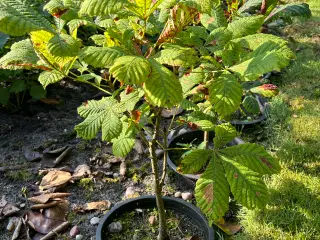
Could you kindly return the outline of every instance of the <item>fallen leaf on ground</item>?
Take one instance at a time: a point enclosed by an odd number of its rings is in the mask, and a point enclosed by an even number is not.
[[[42,157],[41,163],[42,167],[54,167],[63,160],[67,156],[69,151],[70,151],[70,148],[66,147],[64,147],[50,151],[45,152]]]
[[[28,161],[33,161],[40,160],[42,158],[42,154],[41,154],[38,152],[32,151],[32,150],[28,148],[24,148],[23,151],[23,153],[25,157]]]
[[[99,210],[103,211],[105,210],[109,210],[111,206],[111,202],[107,200],[106,201],[92,202],[86,204],[84,209],[87,210]]]
[[[51,208],[44,209],[42,213],[45,217],[51,219],[55,220],[66,221],[66,217],[68,213],[69,207],[69,202],[66,200],[62,200],[64,201],[60,201],[59,204]]]
[[[40,184],[40,188],[41,190],[45,190],[50,188],[60,186],[66,183],[72,179],[71,175],[69,172],[61,171],[52,171],[45,175]]]
[[[47,234],[48,233],[57,227],[61,225],[64,221],[51,219],[47,218],[40,213],[36,212],[29,211],[26,215],[27,217],[27,222],[29,225],[31,227],[36,231],[39,233],[43,234]]]
[[[7,217],[14,214],[15,213],[19,211],[20,211],[20,209],[16,207],[12,204],[7,202],[4,195],[3,197],[2,195],[2,199],[0,201],[0,221],[6,217]]]
[[[241,229],[241,225],[236,222],[227,221],[223,220],[225,221],[221,221],[220,223],[216,223],[217,226],[221,229],[227,234],[229,235],[233,235],[240,231]]]
[[[73,175],[72,176],[72,177],[77,179],[78,178],[86,177],[91,175],[91,171],[90,167],[86,164],[84,164],[77,166],[77,168],[75,170]]]
[[[44,194],[37,196],[29,198],[28,200],[32,202],[37,203],[43,204],[48,202],[51,199],[62,198],[67,197],[72,195],[69,193],[50,193],[48,194]]]

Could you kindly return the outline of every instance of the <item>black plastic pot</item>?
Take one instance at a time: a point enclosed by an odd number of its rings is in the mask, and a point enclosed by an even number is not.
[[[108,212],[100,222],[96,232],[96,240],[108,240],[104,237],[107,230],[108,225],[112,223],[115,219],[125,213],[133,211],[138,208],[143,209],[149,209],[156,208],[156,200],[155,196],[144,196],[136,198],[127,200],[116,205]],[[212,227],[210,227],[205,216],[201,212],[200,210],[193,205],[187,202],[177,198],[167,197],[163,197],[165,209],[174,211],[187,216],[192,219],[199,228],[203,229],[204,235],[204,240],[214,240],[214,231]]]
[[[195,139],[199,139],[201,143],[202,142],[204,138],[204,132],[200,130],[193,130],[185,128],[182,128],[175,131],[173,131],[169,134],[168,141],[169,148],[173,148],[176,143],[190,143]],[[175,163],[172,160],[172,151],[169,151],[168,154],[167,162],[170,168],[183,177],[194,181],[198,180],[200,178],[201,174],[182,174],[177,171],[177,167]],[[227,146],[232,146],[245,143],[244,142],[244,141],[239,138],[234,138],[232,141],[227,144]],[[209,138],[211,142],[214,137],[214,131],[210,132],[209,137]],[[213,145],[212,141],[209,145]]]
[[[256,119],[250,121],[236,120],[232,120],[229,122],[233,125],[240,126],[245,126],[250,125],[259,124],[265,120],[266,120],[266,112],[268,105],[268,103],[265,98],[263,98],[260,96],[256,95],[255,97],[259,105],[260,111],[260,117]]]

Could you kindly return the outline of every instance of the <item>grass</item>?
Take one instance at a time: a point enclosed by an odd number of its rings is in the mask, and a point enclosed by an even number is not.
[[[307,0],[312,10],[313,16],[310,20],[297,21],[292,25],[284,29],[284,33],[288,38],[292,48],[297,50],[297,59],[286,70],[279,80],[281,88],[281,94],[272,100],[272,108],[267,126],[268,139],[263,142],[280,160],[282,167],[282,172],[266,180],[271,193],[269,203],[265,210],[251,210],[243,209],[240,218],[245,231],[236,236],[236,239],[250,239],[305,240],[320,239],[320,0]]]

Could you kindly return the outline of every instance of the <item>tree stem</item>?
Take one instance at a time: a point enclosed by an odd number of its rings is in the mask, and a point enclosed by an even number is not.
[[[153,135],[152,141],[149,142],[149,149],[152,166],[152,168],[154,176],[154,190],[156,197],[156,201],[158,210],[159,222],[159,231],[158,235],[157,240],[167,240],[169,239],[167,234],[166,225],[166,220],[164,204],[162,196],[162,187],[160,183],[160,179],[158,165],[158,160],[156,154],[157,139],[159,135],[160,126],[161,110],[161,108],[159,111],[155,110],[156,121],[154,134]]]
[[[205,148],[206,149],[208,149],[209,143],[209,131],[205,131],[204,134]]]

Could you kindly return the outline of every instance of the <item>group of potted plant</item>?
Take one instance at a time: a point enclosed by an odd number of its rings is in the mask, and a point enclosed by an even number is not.
[[[0,31],[13,36],[23,36],[27,34],[28,38],[19,42],[20,48],[12,48],[9,56],[5,56],[5,61],[0,60],[2,68],[27,69],[41,69],[39,80],[44,88],[65,78],[94,86],[109,95],[99,100],[88,101],[78,108],[78,114],[86,119],[75,127],[79,138],[94,139],[100,130],[102,140],[113,143],[113,155],[124,157],[131,151],[137,137],[148,147],[154,179],[154,197],[145,197],[120,204],[108,213],[98,228],[97,239],[101,239],[108,225],[117,216],[138,207],[157,207],[159,219],[158,240],[168,239],[165,208],[180,211],[194,218],[196,223],[206,228],[205,239],[213,240],[212,223],[219,223],[228,209],[230,196],[247,208],[263,208],[267,202],[268,190],[261,176],[278,173],[280,169],[278,162],[259,145],[236,140],[238,133],[228,121],[241,105],[249,112],[256,113],[261,110],[254,94],[258,91],[257,86],[247,88],[249,82],[255,81],[264,74],[285,67],[294,56],[286,41],[273,35],[260,33],[268,15],[262,11],[256,15],[244,17],[238,16],[226,17],[220,1],[200,0],[157,0],[107,0],[51,0],[44,7],[54,18],[54,24],[29,6],[25,0],[2,0],[0,4]],[[178,152],[180,163],[176,170],[184,174],[198,174],[195,191],[197,205],[206,216],[209,224],[196,208],[177,199],[163,197],[162,192],[166,177],[168,157],[172,151]],[[161,125],[163,108],[181,107],[189,113],[178,119],[173,115],[168,126]],[[184,146],[169,146],[177,132],[188,136]],[[162,148],[164,152],[163,159],[158,159],[156,148]],[[262,86],[262,90],[273,91],[272,86]],[[184,126],[174,131],[179,124]],[[163,167],[159,169],[160,160]]]

